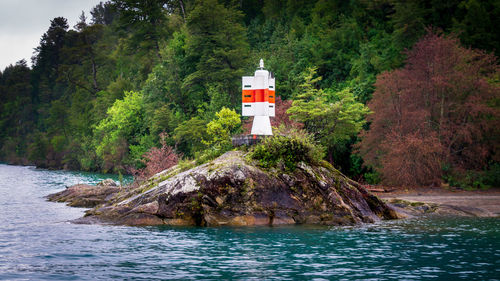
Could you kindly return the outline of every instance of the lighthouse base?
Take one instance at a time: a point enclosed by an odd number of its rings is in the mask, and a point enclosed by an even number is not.
[[[251,133],[253,135],[273,135],[269,116],[254,116]]]

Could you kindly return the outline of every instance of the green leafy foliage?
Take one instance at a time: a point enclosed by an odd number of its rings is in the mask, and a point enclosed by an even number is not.
[[[174,139],[178,150],[188,157],[193,157],[195,152],[203,150],[206,146],[202,139],[208,138],[206,128],[207,122],[197,117],[191,119],[183,122],[175,129],[174,134]]]
[[[460,188],[468,190],[487,189],[500,186],[500,165],[497,161],[497,163],[492,163],[489,168],[483,171],[477,171],[471,170],[467,171],[452,169],[451,165],[445,165],[443,168],[443,179],[450,187]]]
[[[187,76],[183,84],[183,89],[189,92],[196,92],[205,91],[209,85],[216,86],[223,92],[228,93],[230,100],[229,106],[235,106],[238,100],[239,96],[240,79],[243,74],[242,68],[248,64],[248,44],[246,40],[246,31],[244,26],[240,22],[243,15],[240,11],[230,6],[225,6],[217,0],[204,0],[200,1],[196,1],[193,9],[189,14],[186,20],[186,26],[188,30],[188,35],[186,38],[186,51],[187,59],[195,67],[194,71]]]
[[[239,115],[233,110],[223,107],[220,111],[216,113],[216,119],[210,121],[207,125],[207,140],[205,140],[205,144],[213,147],[219,149],[226,149],[231,146],[231,136],[236,133],[241,129],[241,120]]]
[[[250,158],[258,161],[260,166],[266,168],[277,167],[281,167],[291,171],[295,170],[298,163],[303,162],[310,164],[317,164],[323,159],[324,155],[322,146],[316,143],[310,135],[303,131],[293,130],[287,135],[277,135],[265,138],[249,152],[249,156]]]
[[[365,120],[368,111],[364,105],[372,101],[377,75],[403,66],[406,54],[403,50],[412,48],[429,26],[456,33],[464,47],[478,48],[498,54],[500,7],[497,0],[409,1],[332,1],[328,0],[298,1],[215,0],[155,1],[113,0],[96,5],[90,12],[90,20],[83,12],[74,27],[69,27],[67,19],[60,17],[52,19],[33,55],[31,68],[25,60],[6,67],[0,74],[0,160],[12,163],[35,164],[41,167],[92,170],[123,171],[141,167],[144,153],[154,147],[161,147],[159,134],[166,133],[165,143],[187,159],[196,157],[199,163],[217,156],[230,148],[229,136],[239,132],[236,118],[217,116],[225,108],[240,110],[241,76],[251,75],[261,57],[267,67],[275,75],[280,104],[288,106],[293,120],[304,124],[304,128],[325,148],[327,159],[343,172],[354,178],[374,182],[378,177],[353,151],[360,127],[369,128]],[[288,118],[282,105],[274,121]],[[483,166],[485,171],[500,160],[497,156]],[[498,83],[498,78],[492,78],[491,83]],[[498,146],[492,154],[499,155]],[[500,143],[494,138],[488,142]]]
[[[366,106],[356,100],[350,88],[346,88],[337,92],[315,88],[314,84],[320,81],[322,77],[312,78],[315,73],[315,69],[310,68],[304,76],[304,83],[300,85],[300,91],[295,97],[291,108],[286,112],[290,114],[291,119],[305,124],[305,128],[311,133],[314,133],[318,139],[324,140],[324,143],[332,142],[334,143],[348,140],[351,136],[355,136],[362,128],[365,123],[365,117],[370,111]]]
[[[334,154],[340,154],[345,148],[345,143],[360,132],[366,122],[365,117],[370,111],[367,107],[357,100],[349,88],[338,91],[318,89],[314,86],[321,80],[321,77],[314,78],[315,68],[309,68],[303,75],[304,82],[300,85],[299,90],[295,97],[291,108],[286,112],[290,114],[291,119],[304,124],[304,128],[310,133],[326,147],[328,151],[329,161],[334,162]]]
[[[131,91],[126,93],[122,100],[116,100],[114,104],[109,109],[107,113],[107,117],[100,122],[95,129],[95,133],[99,141],[96,146],[96,152],[98,156],[102,158],[109,163],[104,163],[105,167],[132,160],[126,157],[130,154],[126,146],[132,145],[133,156],[143,155],[147,150],[143,148],[146,141],[141,136],[145,135],[144,124],[144,108],[142,95],[138,92]]]

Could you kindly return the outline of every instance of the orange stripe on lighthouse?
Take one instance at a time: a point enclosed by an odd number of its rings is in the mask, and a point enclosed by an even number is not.
[[[250,103],[255,102],[255,95],[254,90],[242,90],[242,102],[245,103]]]
[[[266,89],[266,95],[267,93],[269,103],[275,103],[275,91],[273,90]]]
[[[264,102],[268,101],[268,95],[266,95],[266,90],[268,89],[256,89],[255,92],[255,102]]]

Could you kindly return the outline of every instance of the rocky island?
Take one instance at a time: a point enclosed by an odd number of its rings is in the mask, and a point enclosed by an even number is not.
[[[70,187],[61,192],[48,196],[50,201],[67,202],[72,206],[90,207],[83,218],[77,220],[76,223],[107,223],[125,225],[188,225],[211,226],[231,225],[236,226],[298,224],[348,225],[373,222],[383,219],[396,219],[398,215],[392,208],[354,181],[348,178],[326,162],[316,165],[299,162],[293,171],[281,167],[271,168],[263,168],[241,151],[231,151],[205,164],[185,170],[178,165],[157,174],[136,187],[122,188],[111,185],[98,186],[78,185]]]

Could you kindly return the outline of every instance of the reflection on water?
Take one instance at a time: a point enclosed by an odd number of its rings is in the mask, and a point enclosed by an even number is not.
[[[423,279],[444,280],[456,279],[469,280],[489,280],[500,279],[500,220],[496,218],[475,219],[465,218],[441,219],[437,218],[393,221],[355,227],[329,227],[305,226],[228,228],[166,227],[147,227],[139,228],[115,226],[83,225],[69,224],[68,220],[80,217],[85,209],[71,208],[59,203],[46,202],[43,197],[75,183],[94,183],[109,176],[103,175],[48,171],[25,167],[0,165],[0,279],[65,280],[98,280],[121,279],[146,280],[163,279],[219,279],[342,280],[365,279],[379,280],[390,279],[419,280]]]

